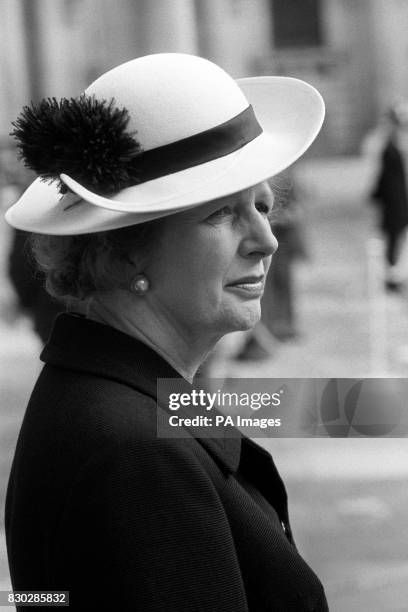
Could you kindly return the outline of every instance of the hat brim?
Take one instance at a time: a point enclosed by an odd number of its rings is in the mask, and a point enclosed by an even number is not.
[[[54,184],[49,184],[38,179],[27,189],[18,202],[7,211],[6,220],[15,227],[32,232],[64,235],[90,233],[132,225],[166,216],[243,190],[259,183],[283,171],[297,160],[313,142],[321,127],[324,117],[324,102],[317,90],[303,81],[287,77],[265,77],[242,78],[237,81],[253,109],[264,132],[245,146],[228,155],[197,166],[124,189],[113,198],[103,197],[89,190],[69,176],[62,173],[61,179],[78,198],[71,194],[62,197]]]

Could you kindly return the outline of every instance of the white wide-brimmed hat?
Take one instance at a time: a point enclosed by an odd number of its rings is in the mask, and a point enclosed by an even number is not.
[[[151,55],[135,59],[112,69],[93,82],[80,98],[60,101],[48,99],[37,107],[26,107],[21,118],[14,123],[16,136],[25,164],[36,170],[39,176],[6,213],[7,222],[17,228],[37,233],[67,235],[97,232],[136,224],[172,214],[251,187],[284,170],[299,158],[311,144],[320,130],[324,116],[324,103],[320,94],[310,85],[300,80],[286,77],[262,76],[235,80],[219,67],[206,59],[186,54],[169,53]]]

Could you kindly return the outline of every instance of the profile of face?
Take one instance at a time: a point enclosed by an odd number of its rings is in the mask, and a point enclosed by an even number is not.
[[[269,215],[273,206],[273,194],[268,182],[162,219],[160,238],[144,271],[150,282],[150,288],[145,297],[153,311],[184,335],[193,339],[204,334],[211,338],[218,338],[229,332],[250,329],[258,322],[261,312],[260,301],[272,255],[277,248],[277,242],[270,228]]]

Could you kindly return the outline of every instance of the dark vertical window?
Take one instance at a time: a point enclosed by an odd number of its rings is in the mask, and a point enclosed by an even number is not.
[[[321,4],[320,0],[272,0],[273,20],[273,29],[274,43],[276,48],[303,47],[313,47],[322,45],[322,35],[320,6]]]

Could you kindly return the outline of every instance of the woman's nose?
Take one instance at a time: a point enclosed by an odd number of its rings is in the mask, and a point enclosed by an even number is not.
[[[251,224],[248,226],[248,230],[241,243],[241,254],[245,257],[249,257],[257,255],[259,257],[267,257],[272,255],[278,249],[278,241],[273,233],[268,219],[258,213],[257,218],[252,220]]]

